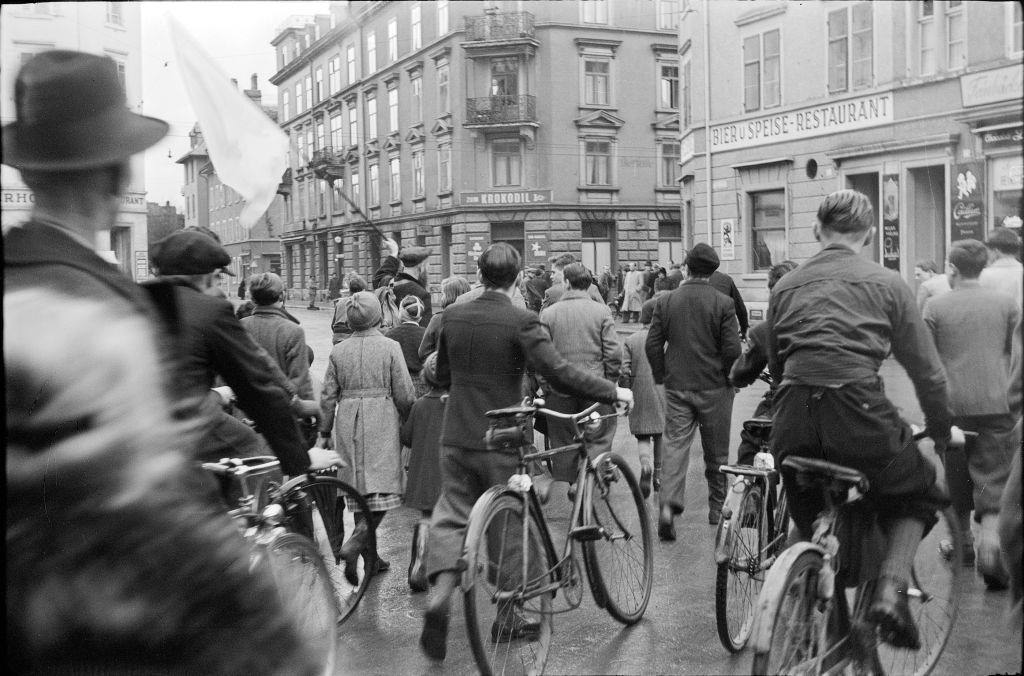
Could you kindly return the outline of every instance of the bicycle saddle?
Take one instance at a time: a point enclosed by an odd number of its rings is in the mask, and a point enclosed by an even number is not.
[[[772,418],[758,417],[756,418],[748,419],[743,422],[743,427],[744,431],[757,436],[766,436],[772,431]]]
[[[535,408],[531,406],[520,406],[522,405],[505,408],[492,410],[486,412],[485,415],[492,418],[499,418],[526,415],[531,415],[535,412]]]
[[[868,478],[861,472],[852,468],[821,460],[802,457],[791,456],[782,461],[782,468],[797,475],[798,479],[828,478],[845,485],[843,487],[854,486],[862,493],[866,493],[869,486]]]

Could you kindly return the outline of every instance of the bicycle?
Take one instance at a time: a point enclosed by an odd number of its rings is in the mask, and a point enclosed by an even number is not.
[[[491,487],[476,502],[469,517],[461,564],[466,624],[476,664],[482,673],[542,673],[549,652],[553,628],[553,613],[573,611],[582,603],[582,582],[577,547],[582,547],[582,559],[595,603],[624,625],[633,625],[642,618],[650,598],[653,575],[652,533],[649,512],[632,470],[618,454],[607,452],[590,461],[583,430],[623,411],[603,416],[597,413],[598,403],[576,414],[564,414],[543,408],[544,400],[526,398],[520,406],[486,412],[492,420],[487,436],[489,448],[519,451],[519,469],[505,484]],[[579,461],[566,541],[558,555],[528,469],[531,465],[562,453],[576,453]],[[537,413],[574,422],[575,443],[539,452],[533,445],[533,419]],[[566,607],[555,609],[555,598],[561,589]]]
[[[754,651],[753,674],[799,673],[804,674],[837,673],[844,670],[874,674],[928,674],[939,659],[956,620],[958,579],[962,566],[962,536],[953,509],[938,510],[936,523],[926,534],[917,549],[907,592],[912,617],[920,632],[921,650],[899,649],[881,641],[877,627],[865,620],[875,592],[871,563],[877,564],[884,554],[884,539],[876,532],[873,518],[860,501],[869,489],[867,478],[857,470],[816,459],[788,457],[782,463],[785,484],[820,493],[826,505],[815,520],[812,541],[797,543],[784,551],[769,572],[758,601],[751,641]],[[954,432],[955,444],[964,443],[958,430]],[[913,435],[915,441],[925,436],[921,433]]]
[[[239,505],[228,512],[246,529],[263,524],[272,528],[279,527],[308,541],[322,561],[337,610],[336,624],[344,622],[356,609],[373,576],[374,566],[370,560],[376,553],[376,534],[366,501],[356,489],[331,474],[335,469],[312,471],[284,482],[277,459],[271,456],[240,459],[224,459],[219,463],[207,463],[202,466],[219,477],[228,503]]]
[[[786,495],[782,488],[769,446],[772,423],[771,418],[752,418],[743,422],[743,429],[756,438],[759,448],[752,465],[721,466],[720,471],[735,477],[723,505],[715,543],[716,580],[715,589],[716,625],[721,644],[730,652],[737,653],[745,647],[753,625],[755,604],[768,572],[786,545],[789,518]]]

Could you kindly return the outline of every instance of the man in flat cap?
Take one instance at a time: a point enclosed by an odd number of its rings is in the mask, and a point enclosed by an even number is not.
[[[388,276],[392,277],[396,303],[400,304],[407,295],[414,295],[422,301],[424,308],[419,320],[419,325],[425,328],[432,316],[431,297],[430,292],[426,289],[427,281],[425,262],[431,253],[430,248],[419,246],[403,247],[400,253],[398,243],[389,237],[382,242],[388,254],[373,275],[373,288],[377,289],[384,285]]]
[[[691,446],[699,425],[708,487],[709,524],[717,526],[725,496],[725,476],[719,472],[719,466],[728,463],[731,415],[734,392],[728,381],[729,369],[741,353],[738,323],[733,300],[716,290],[708,280],[719,265],[719,257],[707,243],[698,243],[691,249],[684,263],[688,278],[676,289],[657,299],[645,348],[655,382],[665,386],[666,404],[666,425],[663,441],[663,473],[660,493],[659,535],[662,540],[675,540],[674,517],[683,512],[686,477]]]

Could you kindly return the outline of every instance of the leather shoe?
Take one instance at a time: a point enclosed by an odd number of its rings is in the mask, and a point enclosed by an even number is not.
[[[504,643],[522,639],[534,640],[539,636],[540,628],[540,622],[524,618],[516,608],[508,608],[506,613],[501,611],[504,609],[499,609],[499,618],[492,623],[491,634],[491,640],[495,643]]]
[[[420,639],[420,646],[424,653],[431,659],[440,661],[446,658],[447,637],[450,613],[447,605],[428,608],[424,616],[424,625]]]
[[[897,648],[919,650],[921,645],[918,630],[914,623],[910,613],[907,594],[907,584],[903,581],[884,576],[878,579],[873,603],[867,613],[867,620],[877,626],[882,640]]]
[[[658,528],[659,539],[663,541],[676,541],[676,534],[674,526],[674,512],[671,506],[667,504],[663,504],[660,509]]]
[[[641,470],[639,483],[641,492],[645,499],[649,498],[651,493],[653,472],[649,459],[645,458],[641,458],[640,462],[641,466]]]
[[[710,526],[717,526],[721,519],[721,511],[712,509],[713,510],[709,510],[708,521]]]

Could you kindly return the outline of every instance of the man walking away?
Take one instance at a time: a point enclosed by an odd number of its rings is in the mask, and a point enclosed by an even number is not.
[[[719,267],[719,259],[713,248],[705,243],[699,243],[691,249],[685,261],[688,278],[675,291],[669,292],[657,300],[645,348],[655,382],[665,386],[666,403],[662,486],[659,495],[659,537],[664,540],[675,540],[674,517],[683,512],[687,469],[694,436],[699,425],[708,487],[709,523],[717,526],[725,496],[726,477],[718,469],[728,462],[731,416],[734,392],[727,379],[730,368],[740,354],[740,341],[733,301],[710,286],[709,277]]]
[[[567,253],[555,259],[552,264],[554,272],[553,283],[545,292],[542,308],[547,308],[560,300],[565,292],[567,287],[564,276],[565,267],[576,262],[576,258],[573,254]],[[592,277],[586,291],[590,299],[602,304],[604,301]]]
[[[947,453],[946,465],[947,483],[965,535],[970,538],[970,492],[973,488],[974,519],[980,526],[977,558],[979,571],[990,589],[1005,589],[1007,576],[999,560],[999,541],[996,529],[1001,495],[1005,487],[1013,452],[1006,442],[1013,432],[1015,420],[1009,409],[1010,369],[1013,335],[1020,319],[1020,311],[1010,296],[981,286],[978,278],[988,261],[986,246],[974,239],[953,243],[948,255],[952,292],[929,300],[924,310],[924,320],[930,329],[949,381],[949,393],[954,425],[978,435],[968,437],[965,449],[967,467],[956,467]]]
[[[731,298],[734,304],[735,314],[738,320],[739,330],[741,340],[746,340],[749,323],[748,313],[741,295],[732,277],[717,270],[712,273],[709,279],[711,286],[720,292]]]

